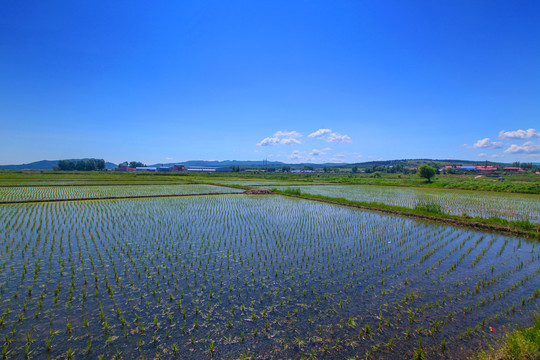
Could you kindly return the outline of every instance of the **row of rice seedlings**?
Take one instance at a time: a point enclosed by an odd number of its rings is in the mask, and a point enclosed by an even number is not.
[[[197,353],[217,353],[227,343],[253,344],[262,338],[273,338],[291,329],[303,335],[298,337],[301,348],[303,336],[318,332],[319,337],[328,338],[337,333],[339,345],[330,347],[327,352],[336,351],[358,336],[348,337],[345,329],[355,329],[358,324],[365,324],[376,332],[367,341],[372,352],[383,341],[393,349],[400,342],[394,312],[404,295],[408,294],[413,323],[429,312],[445,306],[418,305],[430,284],[425,273],[434,271],[463,252],[470,261],[463,265],[469,267],[476,257],[483,239],[473,233],[446,227],[433,227],[406,220],[321,205],[300,210],[288,200],[236,199],[225,197],[195,202],[177,199],[158,201],[159,207],[149,207],[148,201],[76,203],[19,207],[33,211],[37,217],[52,219],[32,235],[21,226],[19,240],[8,227],[13,246],[25,254],[13,263],[17,268],[32,265],[43,278],[40,268],[54,269],[47,282],[41,307],[50,306],[38,319],[23,318],[17,329],[48,326],[55,335],[41,340],[41,348],[34,341],[29,350],[49,348],[51,353],[66,354],[69,349],[78,352],[89,343],[92,353],[129,352],[130,344],[140,344],[137,351],[148,354],[160,348],[163,354],[182,353],[189,347]],[[53,245],[36,245],[38,232],[47,238]],[[483,255],[472,268],[482,270],[489,257]],[[7,349],[23,349],[27,344],[22,338]],[[445,295],[444,304],[458,303],[458,296]],[[498,256],[513,257],[516,249],[508,248]],[[38,305],[29,296],[26,308]],[[39,258],[48,259],[48,268],[40,265]],[[21,279],[22,288],[28,287],[28,276]],[[378,313],[379,320],[369,318],[366,313]],[[83,323],[82,332],[73,323]],[[177,350],[172,351],[173,333]],[[57,322],[67,317],[61,328]],[[40,214],[43,209],[54,216]],[[205,226],[199,225],[203,213]],[[187,341],[179,346],[177,338]],[[30,335],[39,339],[39,332]]]
[[[360,186],[318,185],[314,186],[300,186],[296,188],[305,193],[347,199],[356,201],[384,203],[390,205],[414,208],[418,205],[425,204],[435,204],[441,207],[442,211],[449,214],[458,215],[477,216],[487,218],[494,216],[510,220],[528,220],[536,223],[540,222],[540,196],[532,194],[518,194],[462,191],[458,190],[422,189],[391,187]],[[282,191],[290,187],[276,187]]]
[[[179,185],[128,185],[116,186],[112,185],[96,186],[70,186],[16,187],[0,187],[0,201],[26,201],[37,200],[60,199],[95,198],[106,197],[124,197],[142,195],[167,195],[190,194],[217,193],[230,193],[241,192],[242,190],[216,186],[203,184],[183,184]]]

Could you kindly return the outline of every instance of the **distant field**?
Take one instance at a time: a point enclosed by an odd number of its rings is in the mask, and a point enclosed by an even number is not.
[[[133,173],[111,172],[72,172],[30,171],[0,171],[0,186],[14,186],[27,185],[31,186],[52,185],[92,185],[115,184],[142,184],[153,183],[157,184],[176,183],[185,183],[190,181],[190,177],[186,174],[150,173]]]
[[[241,192],[242,190],[203,184],[190,184],[188,185],[127,185],[79,186],[62,186],[10,187],[0,187],[0,201],[17,201],[32,200],[65,199],[88,198],[138,196],[161,195],[196,194],[215,193],[230,193]]]
[[[281,180],[277,179],[273,180],[259,179],[243,179],[241,178],[237,179],[233,178],[229,179],[225,178],[220,178],[216,179],[210,178],[203,178],[201,179],[196,179],[197,181],[202,182],[207,182],[216,184],[229,185],[237,185],[254,187],[259,186],[264,187],[272,185],[286,186],[287,185],[302,185],[307,183],[306,181],[301,179],[296,181],[292,180]]]
[[[96,185],[119,184],[158,184],[196,182],[254,186],[265,185],[326,184],[325,183],[387,186],[476,190],[480,191],[540,194],[540,175],[532,173],[518,174],[514,173],[504,174],[506,181],[497,181],[497,176],[483,176],[478,179],[476,174],[437,175],[433,183],[429,183],[415,175],[384,173],[369,174],[365,173],[276,173],[213,173],[209,174],[195,173],[132,173],[110,172],[62,172],[40,171],[0,171],[0,186],[21,185]]]
[[[445,213],[455,215],[466,214],[473,217],[477,216],[487,218],[494,216],[509,220],[528,220],[536,223],[540,223],[540,195],[503,193],[475,191],[397,187],[364,185],[315,185],[311,186],[293,186],[297,189],[305,193],[365,202],[375,202],[398,206],[413,208],[418,205],[431,204],[438,204]],[[279,190],[291,189],[291,186],[268,186],[268,188],[275,188]]]

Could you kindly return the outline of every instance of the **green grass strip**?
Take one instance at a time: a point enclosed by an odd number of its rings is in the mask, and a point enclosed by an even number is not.
[[[498,360],[502,359],[507,360],[531,360],[540,359],[540,313],[535,313],[535,321],[532,327],[520,327],[511,332],[504,335],[501,346],[497,348],[492,348],[488,351],[481,351],[476,358],[478,360]]]

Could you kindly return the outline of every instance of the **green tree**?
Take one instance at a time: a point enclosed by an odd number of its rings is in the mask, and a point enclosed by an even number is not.
[[[352,172],[355,173],[359,172],[358,171],[358,167],[357,166],[353,166],[352,168]]]
[[[431,182],[431,178],[434,177],[437,171],[438,170],[433,167],[425,164],[423,165],[421,165],[418,169],[418,174],[419,176],[427,179],[429,184]]]
[[[97,162],[96,169],[99,170],[104,170],[106,166],[106,163],[104,159],[99,159],[95,161]]]
[[[290,166],[286,165],[284,166],[282,166],[282,172],[290,172],[291,168]]]
[[[132,161],[129,163],[129,167],[134,168],[139,167],[143,167],[147,166],[143,163],[138,161]]]

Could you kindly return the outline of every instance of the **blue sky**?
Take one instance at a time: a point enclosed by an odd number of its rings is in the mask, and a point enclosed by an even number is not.
[[[539,162],[540,154],[540,1],[195,1],[191,2],[99,1],[50,1],[0,1],[0,165],[48,159],[96,157],[110,161],[139,160],[147,163],[174,162],[195,159],[220,160],[275,160],[287,162],[356,162],[380,159],[425,158]]]

